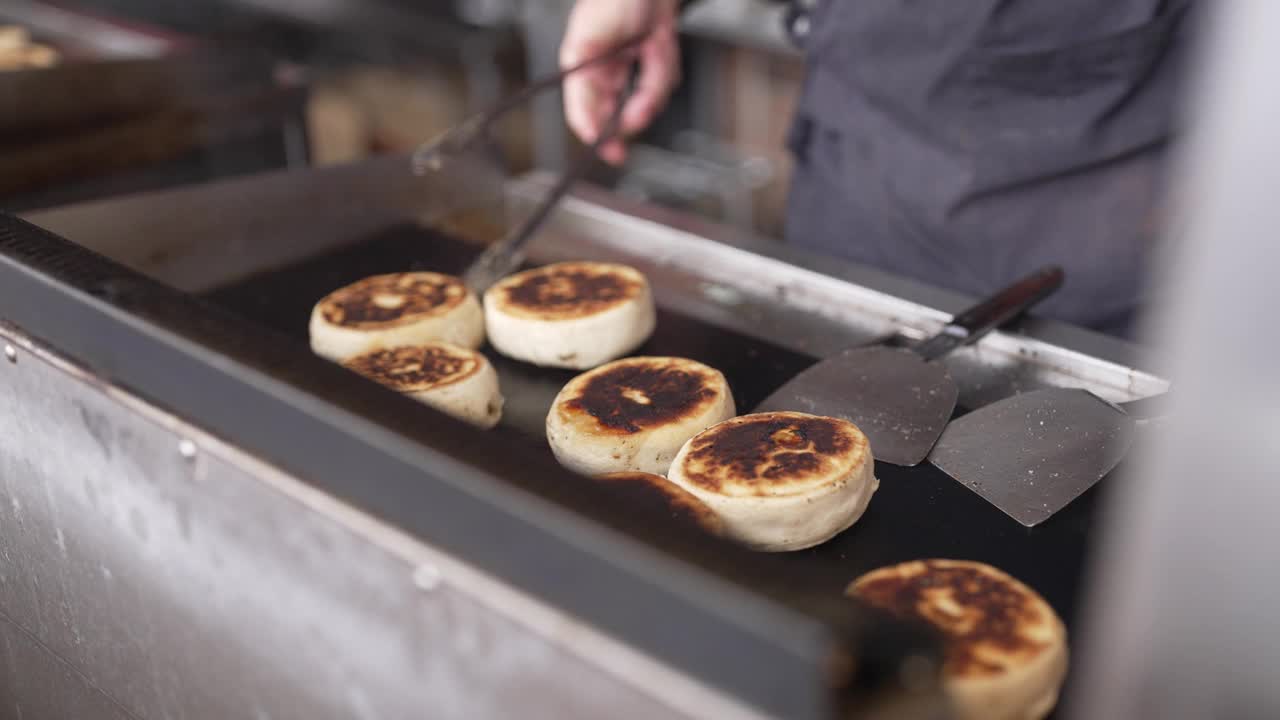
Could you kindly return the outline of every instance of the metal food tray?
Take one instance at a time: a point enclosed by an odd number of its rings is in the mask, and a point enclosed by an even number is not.
[[[463,177],[444,187],[434,178],[409,179],[403,160],[391,159],[343,168],[263,177],[40,213],[28,219],[183,292],[119,275],[99,258],[87,260],[52,237],[0,246],[30,282],[0,284],[0,307],[10,308],[51,284],[30,279],[49,274],[111,308],[94,322],[127,319],[111,342],[129,341],[129,363],[43,306],[10,312],[10,322],[48,340],[97,372],[342,500],[561,610],[745,707],[790,717],[828,717],[901,680],[888,669],[922,649],[915,637],[840,600],[842,589],[858,574],[885,564],[923,557],[969,558],[994,563],[1039,590],[1073,627],[1090,530],[1105,481],[1038,528],[1024,528],[934,468],[876,467],[881,485],[866,515],[855,527],[816,549],[785,555],[755,554],[680,533],[555,468],[541,434],[546,409],[569,373],[534,368],[493,355],[509,405],[501,427],[487,434],[472,431],[310,356],[305,346],[307,313],[321,294],[370,273],[409,269],[459,270],[479,248],[440,232],[442,225],[456,230]],[[891,332],[915,338],[939,326],[965,299],[762,241],[588,188],[566,203],[530,251],[532,263],[568,258],[614,259],[634,265],[649,276],[660,308],[658,332],[639,352],[693,357],[723,370],[743,411],[820,355]],[[1158,375],[1138,369],[1134,347],[1077,329],[1032,319],[1017,334],[997,333],[947,359],[968,408],[1020,390],[1049,385],[1080,386],[1117,401],[1153,394],[1168,386]],[[509,185],[509,200],[518,205],[537,195],[547,179],[536,175]],[[854,675],[832,674],[842,653],[854,653]],[[191,371],[160,373],[148,363],[161,361]],[[357,457],[374,482],[351,477]],[[226,409],[232,401],[253,404],[241,413]]]

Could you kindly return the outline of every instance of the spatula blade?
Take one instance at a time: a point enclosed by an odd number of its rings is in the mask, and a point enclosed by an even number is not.
[[[878,346],[850,349],[820,362],[798,375],[767,398],[756,411],[790,410],[846,419],[857,425],[869,439],[872,452],[876,460],[907,466],[917,465],[926,457],[950,419],[957,400],[958,390],[947,369],[941,364],[927,361],[909,350]]]
[[[1126,454],[1133,441],[1134,420],[1113,405],[1085,390],[1056,388],[1018,394],[969,413],[950,423],[929,456],[930,462],[1023,525],[1031,528],[1052,516],[1107,475]]]

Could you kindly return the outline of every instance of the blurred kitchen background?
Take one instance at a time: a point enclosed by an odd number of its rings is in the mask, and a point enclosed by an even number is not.
[[[404,153],[534,77],[555,71],[558,46],[571,0],[0,0],[0,209],[23,210],[282,168],[350,162],[376,154]],[[789,173],[784,139],[802,68],[783,28],[786,4],[761,0],[704,0],[684,16],[684,82],[661,122],[641,138],[626,167],[591,178],[626,194],[684,209],[767,236],[778,236]],[[503,160],[509,172],[561,167],[577,145],[565,128],[558,93],[550,93],[512,117],[499,131]]]

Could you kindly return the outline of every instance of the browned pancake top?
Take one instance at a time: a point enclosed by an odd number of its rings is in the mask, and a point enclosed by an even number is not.
[[[718,534],[722,527],[720,519],[703,503],[694,496],[661,476],[642,472],[622,472],[599,476],[599,480],[606,482],[612,491],[632,505],[644,506],[670,515],[676,522],[688,524]]]
[[[945,638],[944,674],[952,678],[985,677],[1001,674],[1034,658],[1050,646],[1044,629],[1057,626],[1059,622],[1043,599],[1020,582],[997,569],[979,563],[943,560],[925,560],[881,569],[859,578],[850,588],[850,593],[868,603],[905,619],[926,622],[939,630]]]
[[[687,480],[711,491],[732,495],[779,495],[844,476],[858,463],[865,462],[867,440],[854,424],[839,419],[786,412],[777,412],[743,416],[727,421],[705,431],[694,438],[682,462],[683,475]]]
[[[357,328],[383,327],[445,313],[461,304],[466,299],[467,291],[461,280],[452,276],[426,272],[414,272],[372,276],[335,291],[321,300],[320,311],[325,320],[334,325]]]
[[[420,346],[407,346],[377,350],[355,357],[343,364],[350,369],[386,386],[401,392],[411,392],[427,390],[459,382],[477,373],[484,362],[482,356],[467,350],[446,344],[432,344]]]
[[[591,418],[592,431],[627,435],[676,422],[698,414],[716,399],[724,380],[717,371],[693,361],[675,358],[640,357],[616,361],[579,376],[566,387],[559,410],[566,419],[579,419],[584,415]]]
[[[598,313],[637,297],[646,285],[642,275],[630,268],[622,265],[588,262],[570,262],[551,265],[517,274],[503,281],[495,290],[501,293],[501,308],[509,313],[551,320],[566,320]]]

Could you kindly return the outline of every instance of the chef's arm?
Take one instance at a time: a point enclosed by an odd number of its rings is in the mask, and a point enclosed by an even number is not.
[[[640,72],[635,91],[624,109],[622,117],[622,138],[606,143],[600,150],[601,156],[610,163],[621,164],[626,158],[625,138],[643,131],[661,111],[680,79],[680,53],[677,35],[677,17],[690,0],[577,0],[570,15],[559,59],[562,67],[572,66],[643,32],[646,38],[639,47]],[[585,69],[566,80],[564,91],[566,119],[573,132],[584,142],[593,142],[610,114],[619,92],[627,80],[631,58],[622,58]]]

